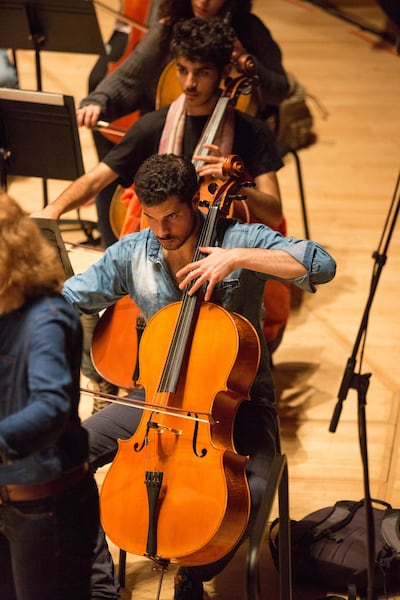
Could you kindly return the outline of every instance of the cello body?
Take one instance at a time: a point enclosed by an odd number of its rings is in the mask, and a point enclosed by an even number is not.
[[[152,18],[152,12],[154,9],[152,0],[123,0],[122,5],[122,12],[120,16],[122,21],[126,20],[130,27],[126,46],[120,58],[115,61],[109,61],[108,66],[108,75],[116,70],[128,57],[133,51],[145,34],[145,30]],[[101,132],[107,139],[115,144],[121,140],[121,136],[112,131],[112,128],[126,130],[134,124],[140,116],[140,109],[114,120],[109,126],[110,131],[105,128],[100,129]],[[143,27],[138,27],[138,25],[143,25]]]
[[[259,342],[257,334],[248,321],[211,303],[202,303],[188,354],[175,394],[164,390],[162,384],[158,387],[154,374],[159,373],[167,359],[169,344],[176,324],[181,303],[175,303],[159,311],[147,324],[140,346],[141,384],[145,387],[146,398],[160,405],[160,414],[153,408],[150,414],[145,411],[137,431],[130,440],[119,440],[117,454],[105,478],[101,492],[101,520],[106,533],[115,544],[129,552],[188,565],[204,564],[221,558],[239,541],[247,525],[250,501],[245,471],[247,458],[236,454],[233,441],[232,423],[241,402],[246,400],[258,366]],[[186,418],[161,412],[165,408],[182,410]],[[211,423],[189,418],[204,414],[210,416]]]
[[[106,380],[116,386],[129,390],[135,386],[134,376],[136,364],[138,341],[137,328],[137,320],[140,312],[129,296],[125,296],[104,312],[96,325],[91,346],[91,357],[98,373]]]

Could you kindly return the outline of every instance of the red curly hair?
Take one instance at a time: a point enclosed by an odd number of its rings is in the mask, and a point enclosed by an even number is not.
[[[14,199],[9,196],[6,192],[0,191],[0,307],[3,313],[23,305],[28,299],[60,292],[65,278],[63,270],[54,250],[44,238],[36,224]]]

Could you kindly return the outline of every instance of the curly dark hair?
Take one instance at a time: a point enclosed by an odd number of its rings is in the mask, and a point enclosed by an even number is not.
[[[176,195],[182,202],[190,205],[195,194],[198,188],[198,177],[194,166],[189,159],[172,154],[156,154],[151,156],[142,163],[137,172],[135,178],[135,190],[141,204],[145,206],[156,206],[163,202],[170,196]]]
[[[180,20],[194,17],[190,0],[161,0],[158,11],[159,18],[166,19],[172,24]],[[218,16],[223,18],[229,16],[233,25],[242,14],[251,12],[252,4],[252,0],[226,0]]]
[[[173,36],[171,44],[171,52],[174,57],[182,56],[186,59],[192,62],[211,62],[216,65],[220,71],[230,62],[233,49],[233,42],[236,36],[234,30],[225,22],[222,19],[216,18],[205,20],[197,18],[192,18],[187,20],[176,23],[173,30]]]

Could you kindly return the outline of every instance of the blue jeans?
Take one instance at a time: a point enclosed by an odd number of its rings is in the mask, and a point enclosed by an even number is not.
[[[92,560],[99,525],[98,493],[96,482],[91,475],[63,494],[32,501],[0,503],[0,599],[7,600],[88,600],[90,596]]]
[[[269,474],[269,467],[278,448],[278,432],[275,408],[251,401],[242,403],[238,411],[234,431],[234,437],[237,450],[242,454],[251,455],[246,468],[251,497],[251,513],[247,530],[251,527],[262,497]],[[109,463],[115,456],[118,446],[117,439],[129,439],[137,429],[142,414],[140,410],[116,404],[112,404],[82,422],[89,434],[89,459],[94,469]],[[99,556],[94,560],[94,566],[97,576],[92,578],[92,598],[118,598],[118,588],[113,569],[112,558],[107,549],[105,536],[102,531],[98,545]],[[184,569],[191,578],[206,581],[211,579],[224,569],[242,542],[248,536],[246,531],[242,539],[232,551],[219,561],[197,567],[188,567]],[[96,577],[101,578],[101,586],[96,586]],[[139,393],[139,397],[143,398],[143,394]]]
[[[117,439],[127,439],[131,437],[139,424],[142,412],[134,409],[116,404],[112,404],[101,410],[81,423],[87,429],[89,436],[89,461],[94,472],[100,467],[113,461],[118,447]],[[100,526],[95,551],[95,556],[92,567],[92,600],[117,600],[119,596],[119,582],[105,536],[104,530]],[[144,395],[139,392],[138,397],[143,400]]]

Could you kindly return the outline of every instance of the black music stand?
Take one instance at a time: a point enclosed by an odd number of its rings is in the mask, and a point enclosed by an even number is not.
[[[19,49],[35,51],[36,65],[37,90],[42,91],[40,56],[41,51],[50,51],[69,52],[87,54],[104,54],[105,50],[95,10],[93,4],[90,0],[0,0],[0,47],[9,48],[14,51]]]
[[[47,179],[74,180],[83,174],[84,170],[73,97],[59,94],[0,88],[0,164],[1,186],[3,190],[7,190],[7,175],[30,177],[39,177]],[[79,220],[63,220],[62,223],[71,224],[79,224],[89,240],[93,242],[92,231],[98,225],[89,221]]]
[[[105,49],[92,0],[0,0],[0,47],[12,49],[15,58],[18,49],[35,51],[35,55],[37,90],[42,92],[42,81],[40,51],[48,51],[69,52],[87,54],[105,54]],[[43,178],[43,200],[45,206],[48,201],[47,182]]]

